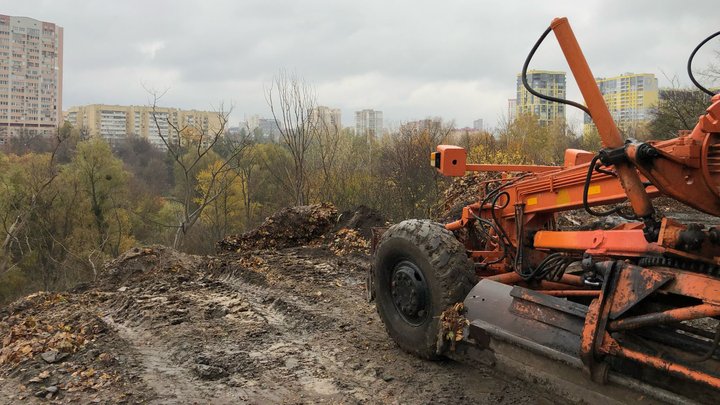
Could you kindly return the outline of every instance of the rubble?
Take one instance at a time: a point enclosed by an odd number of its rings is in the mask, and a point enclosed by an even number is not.
[[[281,210],[269,217],[257,228],[243,234],[227,237],[218,243],[218,251],[243,251],[267,248],[282,248],[306,244],[321,237],[331,230],[337,219],[338,211],[332,204],[325,203],[305,206],[288,207]]]
[[[372,229],[378,227],[384,227],[388,225],[388,223],[386,219],[378,210],[370,208],[364,205],[360,205],[354,210],[341,212],[334,230],[337,232],[343,229],[351,229],[356,231],[360,236],[366,240],[372,240]]]

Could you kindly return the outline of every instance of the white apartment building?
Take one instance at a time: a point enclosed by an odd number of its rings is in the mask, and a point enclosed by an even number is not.
[[[383,133],[383,113],[380,111],[369,109],[364,109],[355,113],[355,133],[360,136],[377,137],[381,136]]]
[[[63,28],[53,23],[41,21],[26,17],[9,16],[0,14],[0,141],[24,132],[39,134],[53,134],[62,120],[63,38]]]

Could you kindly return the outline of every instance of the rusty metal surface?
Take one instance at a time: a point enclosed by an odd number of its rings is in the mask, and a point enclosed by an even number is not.
[[[616,292],[612,301],[609,316],[610,319],[616,319],[645,298],[674,278],[673,274],[658,272],[651,269],[643,268],[635,266],[624,266],[618,275],[618,280],[615,288]]]
[[[470,329],[479,328],[480,323],[495,325],[491,330],[479,331],[475,333],[488,333],[492,335],[492,330],[501,330],[509,336],[516,336],[519,341],[531,341],[538,345],[574,358],[579,361],[579,344],[580,340],[578,335],[561,327],[538,321],[532,317],[521,316],[513,312],[513,304],[516,299],[510,295],[513,287],[490,280],[481,280],[471,291],[464,302],[467,310],[466,317],[471,322]],[[582,323],[582,318],[574,314],[581,314],[577,308],[569,308],[564,312],[555,310],[551,317],[548,310],[552,307],[545,307],[546,311],[538,310],[536,315],[549,323],[554,315],[560,317],[561,313],[576,318],[578,322]],[[569,326],[569,319],[563,319],[565,328],[574,330],[577,326]],[[561,299],[553,297],[546,297],[561,301]],[[527,304],[532,304],[531,300],[523,302]],[[535,304],[534,310],[542,306]]]

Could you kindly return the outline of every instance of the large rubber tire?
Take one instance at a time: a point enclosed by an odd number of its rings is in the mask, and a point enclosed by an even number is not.
[[[441,357],[437,352],[439,317],[444,310],[456,303],[463,301],[475,283],[475,276],[471,260],[467,256],[465,248],[443,225],[425,220],[406,220],[389,228],[382,236],[376,248],[373,267],[376,303],[377,309],[388,333],[401,349],[425,359],[437,359]],[[424,316],[409,317],[400,310],[393,295],[393,279],[398,280],[394,274],[399,271],[412,274],[415,272],[415,278],[426,287],[423,301],[427,310],[423,312]]]

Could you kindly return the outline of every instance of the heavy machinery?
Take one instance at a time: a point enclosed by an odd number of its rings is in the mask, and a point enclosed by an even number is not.
[[[448,346],[492,363],[503,360],[528,377],[558,384],[562,393],[577,401],[694,402],[720,403],[720,301],[720,227],[681,223],[654,210],[652,198],[666,196],[714,217],[720,216],[720,97],[699,85],[692,76],[692,58],[700,47],[720,32],[709,37],[693,51],[687,66],[693,82],[712,98],[693,130],[666,141],[623,140],[566,18],[554,19],[529,53],[521,74],[526,87],[534,96],[579,107],[592,117],[604,146],[598,153],[568,149],[562,166],[468,164],[464,148],[441,144],[431,156],[431,164],[446,176],[464,176],[468,171],[501,172],[503,177],[490,180],[476,202],[463,208],[461,218],[443,225],[423,220],[406,220],[384,231],[375,245],[371,279],[378,312],[389,334],[402,349],[428,359],[453,354]],[[527,83],[526,72],[534,53],[550,32],[554,33],[585,101],[584,105],[539,94]],[[609,229],[563,230],[557,226],[558,212],[581,209],[594,216],[620,216],[625,220]]]

